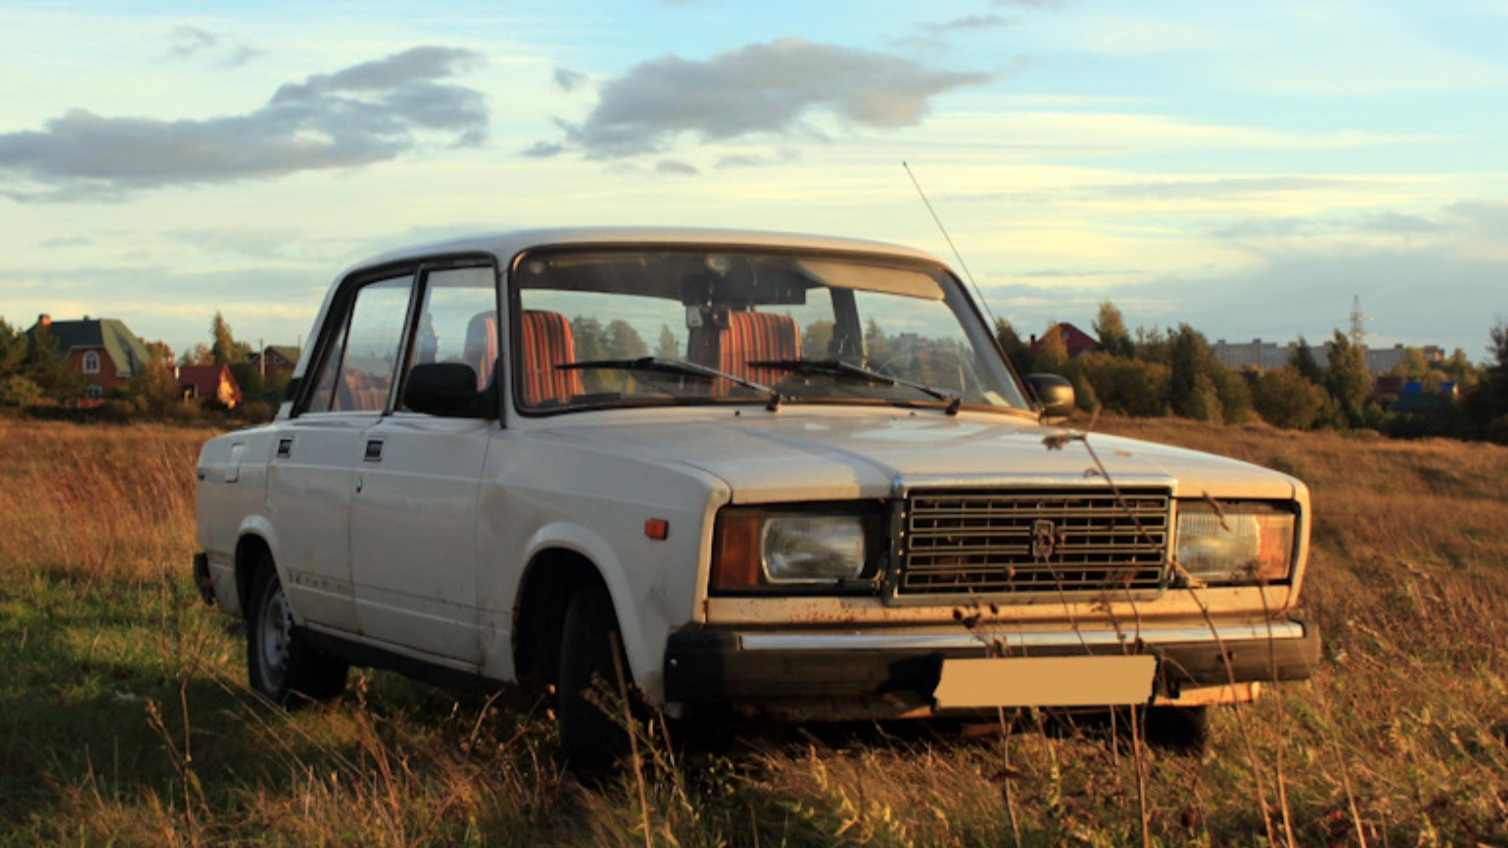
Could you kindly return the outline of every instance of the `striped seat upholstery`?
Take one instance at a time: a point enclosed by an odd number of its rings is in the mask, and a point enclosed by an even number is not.
[[[747,363],[752,360],[796,359],[800,357],[800,338],[795,319],[788,315],[747,311],[729,312],[728,328],[721,332],[718,369],[751,381],[772,386],[788,373],[779,369],[751,367]],[[718,393],[725,393],[729,387],[719,386]]]
[[[560,370],[557,366],[576,362],[575,347],[568,320],[559,313],[527,309],[521,316],[522,335],[521,350],[524,379],[522,388],[525,404],[532,406],[551,401],[565,401],[576,395],[584,394],[581,373],[573,370]]]
[[[468,324],[462,358],[464,363],[472,366],[477,373],[478,382],[477,386],[478,390],[484,390],[489,386],[498,358],[497,333],[495,313],[488,311],[474,315]]]

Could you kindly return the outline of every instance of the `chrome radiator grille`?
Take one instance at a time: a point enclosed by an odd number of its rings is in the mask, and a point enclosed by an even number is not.
[[[899,574],[895,589],[897,595],[966,595],[1156,589],[1164,585],[1170,532],[1170,495],[1166,489],[1122,489],[1119,497],[1108,489],[1045,489],[994,491],[915,491],[906,499]]]

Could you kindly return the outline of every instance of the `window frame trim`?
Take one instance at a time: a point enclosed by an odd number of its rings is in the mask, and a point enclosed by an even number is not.
[[[492,297],[494,312],[499,318],[495,321],[494,332],[498,333],[497,344],[500,360],[506,361],[502,336],[503,312],[500,300],[500,279],[496,257],[489,254],[458,254],[439,257],[424,258],[414,264],[414,277],[415,283],[406,317],[404,343],[400,352],[398,373],[394,380],[394,392],[389,398],[388,409],[383,413],[385,417],[401,412],[423,418],[433,417],[409,410],[399,410],[396,402],[405,386],[417,354],[419,311],[429,291],[429,278],[433,273],[470,268],[492,269]],[[494,365],[494,382],[499,384],[494,399],[498,404],[492,414],[501,424],[503,409],[501,403],[503,361]]]
[[[467,267],[490,267],[493,271],[493,297],[499,315],[503,314],[500,264],[496,256],[486,252],[469,251],[420,257],[370,266],[351,271],[336,284],[335,293],[323,315],[306,370],[300,377],[290,406],[289,419],[294,421],[307,415],[372,417],[374,421],[391,416],[396,410],[396,399],[408,374],[416,340],[419,304],[427,285],[427,275],[433,271]],[[351,328],[351,319],[358,293],[366,286],[406,276],[411,281],[395,366],[392,389],[385,400],[384,408],[375,414],[369,410],[310,410],[309,405],[318,388],[318,379],[336,346],[343,361],[346,352]],[[337,334],[327,328],[337,315],[342,326]],[[500,401],[497,413],[501,423],[503,407]],[[503,352],[505,339],[499,338],[499,350]],[[505,393],[500,386],[499,396]]]
[[[400,333],[408,333],[409,319],[413,309],[413,296],[417,281],[415,263],[396,263],[360,270],[348,275],[340,282],[323,319],[310,361],[310,366],[301,382],[290,412],[290,420],[309,415],[354,415],[366,417],[372,416],[372,410],[311,410],[309,405],[318,388],[319,378],[334,350],[338,346],[341,363],[337,363],[337,380],[347,351],[352,316],[358,292],[366,286],[407,276],[410,281],[409,296]],[[378,410],[375,418],[386,416],[392,400],[390,391],[383,410]],[[328,330],[333,316],[338,316],[341,325],[338,333]],[[399,353],[401,359],[402,348],[400,344]]]

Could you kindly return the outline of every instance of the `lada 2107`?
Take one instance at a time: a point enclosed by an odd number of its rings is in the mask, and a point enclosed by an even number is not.
[[[501,233],[392,252],[354,266],[335,279],[275,421],[209,440],[198,461],[198,580],[206,599],[245,619],[251,687],[277,703],[338,695],[352,663],[555,693],[563,754],[580,769],[605,767],[623,736],[584,691],[618,666],[644,702],[675,718],[735,713],[798,720],[946,715],[1006,706],[1143,706],[1149,721],[1200,742],[1208,705],[1252,700],[1262,682],[1310,676],[1320,639],[1313,625],[1294,617],[1312,521],[1307,487],[1290,476],[1229,459],[1094,435],[1100,465],[1047,420],[1072,409],[1072,388],[1047,375],[1015,376],[979,309],[941,260],[914,250],[860,241],[733,231],[582,229]]]

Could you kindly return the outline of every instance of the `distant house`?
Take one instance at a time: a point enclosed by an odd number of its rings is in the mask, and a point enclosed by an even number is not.
[[[180,366],[177,370],[178,383],[185,398],[197,398],[226,409],[236,409],[242,402],[242,393],[228,365],[202,365],[200,366]]]
[[[1049,327],[1044,333],[1042,339],[1032,335],[1029,347],[1031,354],[1035,357],[1043,341],[1052,334],[1058,334],[1062,339],[1069,359],[1075,358],[1087,352],[1095,349],[1100,345],[1096,339],[1070,323],[1060,322]]]
[[[301,348],[296,346],[272,345],[250,355],[249,360],[252,365],[257,368],[265,379],[272,380],[278,377],[287,377],[291,375],[301,354]]]
[[[86,401],[96,401],[123,387],[137,371],[151,360],[151,354],[141,340],[119,320],[106,318],[92,319],[87,316],[79,320],[55,320],[43,313],[28,333],[34,333],[43,326],[49,331],[71,369],[85,378],[84,397]]]

